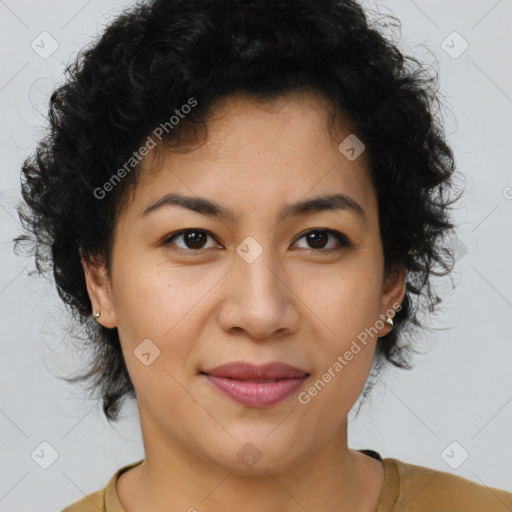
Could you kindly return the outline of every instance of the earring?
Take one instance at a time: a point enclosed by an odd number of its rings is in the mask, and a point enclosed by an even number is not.
[[[392,318],[391,317],[387,317],[385,320],[385,322],[389,324],[392,327],[394,327],[394,323]]]
[[[97,313],[94,314],[94,318],[96,319],[100,317],[101,311],[101,305],[100,308]]]

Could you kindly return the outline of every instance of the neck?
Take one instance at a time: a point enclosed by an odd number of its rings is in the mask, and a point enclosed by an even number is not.
[[[303,457],[278,468],[257,463],[245,471],[222,466],[193,452],[177,439],[172,439],[154,424],[145,420],[145,415],[140,410],[145,452],[144,462],[119,476],[117,488],[120,501],[127,511],[148,510],[155,512],[167,512],[178,510],[193,512],[233,512],[241,510],[245,512],[303,512],[307,510],[316,510],[324,512],[374,512],[377,508],[384,475],[381,462],[347,448],[347,419],[326,444]]]

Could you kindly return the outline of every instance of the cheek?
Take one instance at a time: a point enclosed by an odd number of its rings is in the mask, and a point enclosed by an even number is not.
[[[186,402],[187,396],[177,382],[183,380],[180,376],[192,346],[190,341],[197,337],[195,324],[189,321],[187,314],[191,310],[190,298],[185,291],[172,284],[169,278],[164,278],[156,272],[145,272],[141,271],[126,277],[118,286],[114,297],[116,316],[123,355],[128,372],[138,395],[147,406]]]
[[[190,353],[194,348],[193,340],[198,339],[203,325],[201,321],[201,312],[205,302],[201,302],[207,290],[213,287],[216,281],[215,276],[199,279],[196,272],[184,272],[183,268],[165,266],[165,271],[159,270],[162,266],[153,263],[145,266],[129,264],[128,259],[116,269],[116,281],[113,291],[114,308],[125,362],[135,387],[148,390],[161,387],[162,382],[171,381],[165,389],[172,388],[173,379],[168,374],[177,375],[182,373]],[[148,354],[146,361],[151,363],[145,367],[143,354]]]
[[[171,266],[147,259],[144,264],[144,258],[126,258],[117,265],[113,293],[114,309],[120,328],[134,338],[147,337],[162,339],[172,328],[181,328],[188,322],[186,316],[201,298],[211,279],[202,274],[202,280],[195,271],[178,266]]]
[[[132,342],[136,342],[140,338],[156,336],[159,315],[157,309],[159,303],[157,298],[160,294],[138,275],[131,278],[120,281],[113,294],[114,308],[115,313],[118,324],[118,329],[130,338]]]
[[[356,337],[361,332],[375,323],[379,316],[381,294],[380,276],[374,270],[369,272],[354,270],[343,271],[343,275],[331,275],[316,287],[307,289],[308,304],[316,315],[326,323],[327,332],[337,339],[347,340]]]
[[[316,334],[321,381],[327,384],[330,390],[324,397],[333,393],[332,399],[337,401],[345,399],[349,402],[360,393],[370,371],[377,340],[376,330],[372,329],[379,318],[380,296],[380,277],[373,267],[354,265],[351,269],[325,280],[310,292],[311,308],[314,314],[311,318],[318,317],[322,321],[317,329]]]

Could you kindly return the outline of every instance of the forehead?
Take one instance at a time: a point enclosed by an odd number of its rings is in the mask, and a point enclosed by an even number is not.
[[[283,150],[287,151],[299,145],[314,158],[312,144],[318,145],[319,150],[325,149],[325,143],[332,143],[354,132],[350,119],[334,109],[330,101],[320,94],[312,91],[294,91],[271,100],[264,100],[240,93],[223,98],[217,102],[207,119],[207,137],[190,146],[199,158],[206,158],[212,160],[232,157],[232,151],[237,153],[244,148],[249,153],[251,145],[261,155],[262,150],[275,151]]]
[[[350,121],[338,114],[335,124],[330,125],[330,105],[322,96],[305,93],[295,93],[270,102],[264,102],[242,95],[231,96],[219,102],[208,119],[206,137],[193,143],[189,150],[174,152],[160,150],[142,162],[139,182],[131,194],[128,214],[139,217],[149,206],[170,191],[185,195],[207,197],[228,208],[234,215],[282,209],[283,204],[291,204],[306,197],[337,193],[345,193],[370,210],[375,198],[366,155],[364,151],[354,160],[349,160],[338,147],[346,138],[354,135]]]

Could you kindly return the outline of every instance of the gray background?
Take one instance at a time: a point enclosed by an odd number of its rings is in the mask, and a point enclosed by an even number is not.
[[[434,64],[434,57],[439,61],[440,83],[449,111],[443,112],[445,128],[455,153],[458,170],[464,175],[465,198],[457,204],[457,236],[451,240],[457,250],[454,291],[443,280],[438,284],[446,299],[443,309],[430,320],[434,331],[426,335],[422,346],[426,354],[417,356],[414,371],[389,371],[348,431],[350,448],[375,448],[381,455],[457,474],[479,483],[512,491],[512,376],[510,371],[512,356],[511,316],[512,308],[512,184],[511,161],[512,89],[510,65],[512,6],[511,0],[394,1],[363,3],[384,13],[393,13],[402,21],[402,43],[409,53]],[[50,284],[26,274],[33,269],[32,259],[14,256],[11,241],[20,230],[14,208],[19,199],[19,168],[24,158],[33,150],[45,123],[49,93],[59,80],[70,56],[97,34],[128,1],[0,0],[0,33],[2,53],[0,64],[0,169],[0,290],[1,394],[0,419],[2,459],[0,485],[0,511],[55,511],[106,485],[109,478],[121,466],[144,457],[135,402],[126,404],[122,421],[113,428],[104,420],[99,405],[87,399],[81,388],[69,386],[55,376],[73,374],[80,362],[66,333],[67,314]],[[50,56],[42,56],[31,48],[33,40],[43,51],[40,34],[46,30],[59,46]],[[58,453],[58,458],[45,470],[30,457],[34,450],[48,458],[50,450],[39,445],[46,440]],[[470,45],[464,53],[454,59],[464,40]],[[459,466],[463,451],[470,456]],[[45,40],[44,49],[51,49],[49,38]]]

